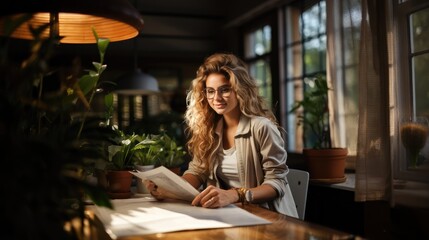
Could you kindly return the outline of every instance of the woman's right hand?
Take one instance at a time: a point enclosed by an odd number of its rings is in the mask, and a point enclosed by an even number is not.
[[[238,198],[237,191],[233,189],[226,190],[210,185],[204,190],[194,198],[191,204],[195,206],[201,206],[207,208],[217,208],[226,206],[232,203],[238,202]]]

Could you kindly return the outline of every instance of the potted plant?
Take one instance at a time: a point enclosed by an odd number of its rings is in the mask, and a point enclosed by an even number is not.
[[[158,138],[156,136],[158,135],[148,134],[143,134],[136,137],[137,142],[134,157],[134,162],[136,166],[137,170],[144,171],[155,167],[159,165],[161,161],[160,160],[160,154],[162,150],[162,146],[161,146]]]
[[[113,198],[129,198],[132,194],[131,190],[132,178],[131,170],[136,169],[140,171],[144,171],[162,165],[168,168],[177,174],[180,174],[180,165],[184,163],[186,153],[181,146],[178,145],[176,141],[164,132],[160,134],[127,134],[115,127],[114,128],[117,134],[112,140],[113,144],[108,147],[109,161],[106,168],[106,173],[107,183],[106,187],[109,195]],[[141,181],[137,181],[137,192],[142,193],[146,192]]]
[[[2,216],[8,221],[4,221],[3,228],[8,230],[5,237],[12,239],[44,238],[55,239],[79,239],[82,228],[69,222],[74,221],[83,223],[86,217],[85,210],[86,195],[97,205],[112,207],[108,197],[102,189],[88,183],[84,178],[83,169],[94,160],[101,157],[102,152],[97,151],[111,131],[98,125],[101,121],[74,116],[76,104],[81,103],[88,107],[96,89],[100,87],[100,75],[105,68],[103,57],[108,44],[108,39],[101,39],[94,33],[101,60],[93,63],[94,68],[82,77],[77,65],[72,63],[68,67],[60,68],[54,67],[51,60],[59,41],[57,37],[42,39],[38,36],[50,26],[45,25],[32,29],[35,38],[29,44],[28,55],[20,59],[9,55],[10,37],[0,37],[0,111],[5,114],[0,115],[0,140],[2,145],[5,171],[1,176],[3,182],[1,190],[5,193],[2,202]],[[11,22],[11,33],[26,17]],[[60,70],[67,74],[58,74]]]
[[[172,138],[164,132],[160,134],[152,136],[152,140],[156,141],[160,147],[160,151],[159,155],[160,165],[164,166],[179,175],[181,174],[180,166],[185,162],[186,151],[178,144],[176,140]]]
[[[159,165],[160,161],[159,156],[160,158],[161,147],[159,144],[159,142],[153,139],[151,134],[144,134],[140,135],[137,135],[136,141],[138,141],[135,147],[135,150],[133,158],[136,170],[141,171],[147,171],[152,169]],[[136,178],[136,189],[137,193],[144,193],[142,194],[149,193],[143,182],[141,178]]]
[[[139,141],[135,145],[133,158],[136,165],[145,166],[145,165],[164,166],[180,175],[180,167],[185,161],[186,152],[183,148],[175,139],[171,137],[165,132],[161,132],[160,134],[142,134],[135,139]]]
[[[134,158],[135,152],[137,148],[138,140],[139,136],[135,134],[127,135],[117,128],[113,126],[113,128],[117,134],[112,140],[113,144],[108,146],[108,155],[109,160],[106,167],[107,173],[106,171],[107,187],[108,193],[111,198],[128,198],[132,195],[131,191],[131,187],[133,175],[129,172],[134,169]]]
[[[325,76],[321,74],[317,74],[311,79],[305,81],[309,88],[305,91],[303,99],[294,103],[290,112],[297,113],[298,125],[304,125],[304,142],[306,146],[312,143],[312,147],[307,147],[303,149],[303,155],[306,160],[311,179],[332,182],[337,182],[344,181],[345,161],[347,154],[347,148],[341,148],[333,147],[331,141],[329,119],[329,115],[328,92],[329,90]]]

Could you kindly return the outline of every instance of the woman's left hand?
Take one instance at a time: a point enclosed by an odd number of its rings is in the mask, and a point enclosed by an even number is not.
[[[192,205],[197,206],[201,206],[207,208],[216,208],[223,207],[232,203],[234,203],[238,201],[238,195],[236,191],[232,189],[228,190],[224,190],[216,187],[214,186],[208,186],[208,187],[195,197],[193,201],[192,200]]]

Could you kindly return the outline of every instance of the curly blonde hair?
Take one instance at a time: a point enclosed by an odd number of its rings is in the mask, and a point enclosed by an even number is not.
[[[277,121],[273,113],[268,107],[264,99],[259,95],[257,86],[254,80],[249,74],[243,61],[232,54],[221,53],[217,53],[208,57],[198,69],[196,78],[192,81],[191,88],[187,95],[187,109],[185,113],[185,121],[187,125],[186,131],[188,138],[187,146],[190,153],[194,160],[201,161],[202,165],[207,171],[213,158],[215,154],[216,144],[218,139],[215,133],[216,124],[222,116],[218,115],[210,106],[203,92],[206,86],[206,81],[209,75],[213,73],[222,74],[230,83],[232,90],[236,93],[241,113],[247,116],[265,116],[278,126]]]

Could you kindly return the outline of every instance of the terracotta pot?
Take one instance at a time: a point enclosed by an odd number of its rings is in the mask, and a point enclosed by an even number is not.
[[[130,189],[131,189],[132,177],[133,175],[128,171],[123,170],[125,171],[110,171],[108,172],[106,178],[107,176],[108,188],[107,186],[108,194],[113,198],[127,198],[131,196],[131,192]]]
[[[310,174],[310,179],[339,179],[344,178],[345,166],[345,162],[348,152],[346,148],[334,148],[330,149],[304,149],[303,153],[305,158],[307,162],[308,170]]]

